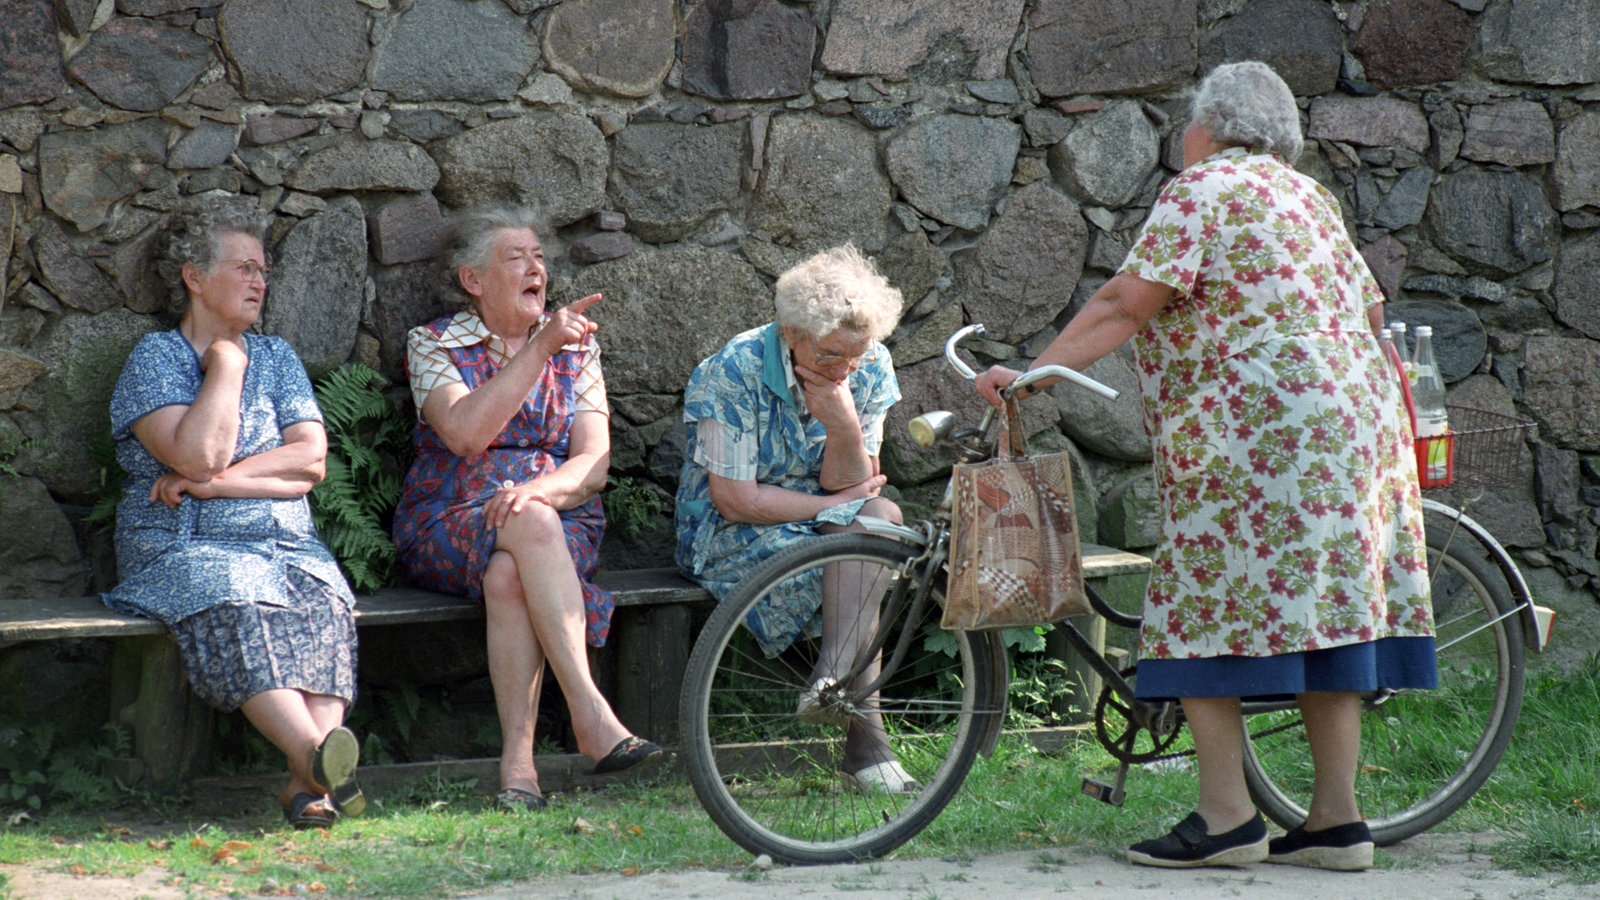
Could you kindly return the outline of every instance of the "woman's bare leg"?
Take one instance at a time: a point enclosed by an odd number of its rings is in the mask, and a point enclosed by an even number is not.
[[[488,664],[502,736],[500,763],[500,787],[540,793],[533,750],[544,658],[530,621],[517,566],[511,554],[497,550],[491,556],[483,581],[485,601]]]
[[[308,707],[306,695],[294,689],[280,688],[261,692],[247,699],[241,708],[248,721],[265,737],[283,752],[288,762],[290,779],[279,799],[285,805],[296,793],[306,793],[320,798],[327,793],[327,786],[318,784],[311,773],[311,756],[326,733]]]
[[[585,638],[586,620],[581,587],[570,555],[559,515],[551,507],[538,503],[526,503],[520,512],[512,514],[498,533],[497,550],[509,553],[516,562],[529,624],[564,694],[581,753],[595,760],[602,758],[630,734],[597,688],[589,670]]]
[[[881,567],[868,571],[861,563],[838,563],[826,567],[823,578],[821,611],[822,635],[819,659],[811,678],[837,677],[852,668],[863,655],[878,627],[880,604],[892,573]],[[845,764],[847,771],[855,772],[872,765],[894,760],[880,712],[870,712],[851,721],[847,731]],[[875,498],[863,506],[861,514],[900,522],[902,517],[897,506],[884,498]],[[852,689],[859,689],[877,679],[881,662],[874,658],[851,684]],[[853,521],[849,526],[822,526],[824,533],[865,530]],[[876,697],[865,700],[871,704]]]
[[[1198,810],[1207,823],[1209,834],[1219,834],[1232,830],[1253,818],[1257,814],[1248,792],[1243,770],[1243,727],[1240,701],[1236,698],[1181,698],[1182,706],[1195,746],[1199,779]]]
[[[1362,819],[1355,793],[1355,777],[1359,756],[1361,701],[1359,694],[1352,692],[1307,692],[1297,697],[1305,725],[1313,759],[1315,778],[1312,800],[1304,828],[1309,831],[1317,831],[1358,821]]]

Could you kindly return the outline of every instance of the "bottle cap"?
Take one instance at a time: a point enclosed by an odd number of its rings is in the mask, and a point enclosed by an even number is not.
[[[1418,325],[1415,329],[1415,333],[1419,338],[1427,336],[1431,336],[1432,331],[1431,326],[1425,325]]]

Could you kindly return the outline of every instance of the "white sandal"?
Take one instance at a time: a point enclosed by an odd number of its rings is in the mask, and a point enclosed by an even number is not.
[[[898,761],[890,760],[872,765],[852,773],[846,773],[843,778],[847,786],[861,793],[886,793],[896,795],[915,794],[921,787],[909,774]]]

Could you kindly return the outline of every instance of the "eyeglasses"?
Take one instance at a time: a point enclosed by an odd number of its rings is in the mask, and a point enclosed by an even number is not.
[[[259,278],[264,284],[271,278],[272,270],[270,265],[261,263],[251,259],[226,259],[219,260],[219,264],[231,264],[238,275],[246,282],[250,282]]]
[[[822,367],[830,367],[841,364],[847,364],[851,371],[855,371],[876,360],[876,344],[870,345],[862,355],[851,355],[820,352],[820,348],[815,338],[808,334],[807,338],[811,343],[815,365]]]

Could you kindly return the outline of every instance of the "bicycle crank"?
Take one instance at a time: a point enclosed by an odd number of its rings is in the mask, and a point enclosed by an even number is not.
[[[1122,695],[1108,679],[1096,703],[1095,717],[1096,735],[1103,747],[1122,764],[1150,762],[1163,757],[1176,740],[1181,726],[1180,706],[1172,701],[1153,703]],[[1136,670],[1135,666],[1120,671],[1124,681],[1131,688]]]

